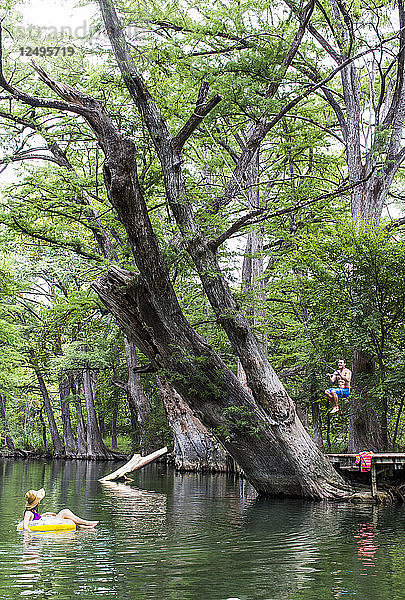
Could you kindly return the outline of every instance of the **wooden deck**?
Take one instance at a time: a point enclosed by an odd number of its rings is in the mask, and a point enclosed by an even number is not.
[[[377,496],[378,492],[377,482],[378,474],[389,471],[393,476],[395,471],[403,471],[405,475],[405,453],[375,453],[372,458],[370,475],[371,483],[371,490],[373,497]],[[356,463],[356,454],[328,454],[326,455],[335,467],[343,471],[360,472],[360,465]]]

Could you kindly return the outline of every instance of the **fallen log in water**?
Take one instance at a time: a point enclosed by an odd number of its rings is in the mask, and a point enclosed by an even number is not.
[[[101,482],[105,482],[119,479],[125,477],[129,473],[139,469],[154,461],[168,452],[167,446],[158,450],[153,453],[143,457],[139,454],[134,454],[132,458],[124,465],[112,473],[98,480]]]

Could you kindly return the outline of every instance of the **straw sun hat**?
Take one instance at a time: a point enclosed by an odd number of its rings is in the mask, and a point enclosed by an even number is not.
[[[29,490],[25,495],[26,503],[25,508],[27,509],[31,509],[35,507],[42,500],[45,495],[45,491],[42,487],[39,491],[33,490]]]

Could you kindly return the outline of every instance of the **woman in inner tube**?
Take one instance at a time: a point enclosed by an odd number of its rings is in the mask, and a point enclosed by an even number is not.
[[[63,509],[57,514],[49,512],[44,513],[41,515],[38,509],[40,502],[45,495],[45,491],[42,487],[40,490],[29,490],[25,495],[26,502],[23,523],[23,530],[30,531],[29,528],[30,523],[35,524],[34,522],[37,521],[43,517],[55,517],[59,519],[67,519],[73,521],[78,526],[85,528],[94,528],[98,523],[98,521],[90,521],[82,519],[78,517],[68,509]]]

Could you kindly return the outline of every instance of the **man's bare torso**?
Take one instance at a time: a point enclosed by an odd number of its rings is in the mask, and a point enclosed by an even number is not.
[[[346,388],[350,389],[351,371],[347,368],[345,367],[337,372],[336,378],[338,385],[339,388]]]

